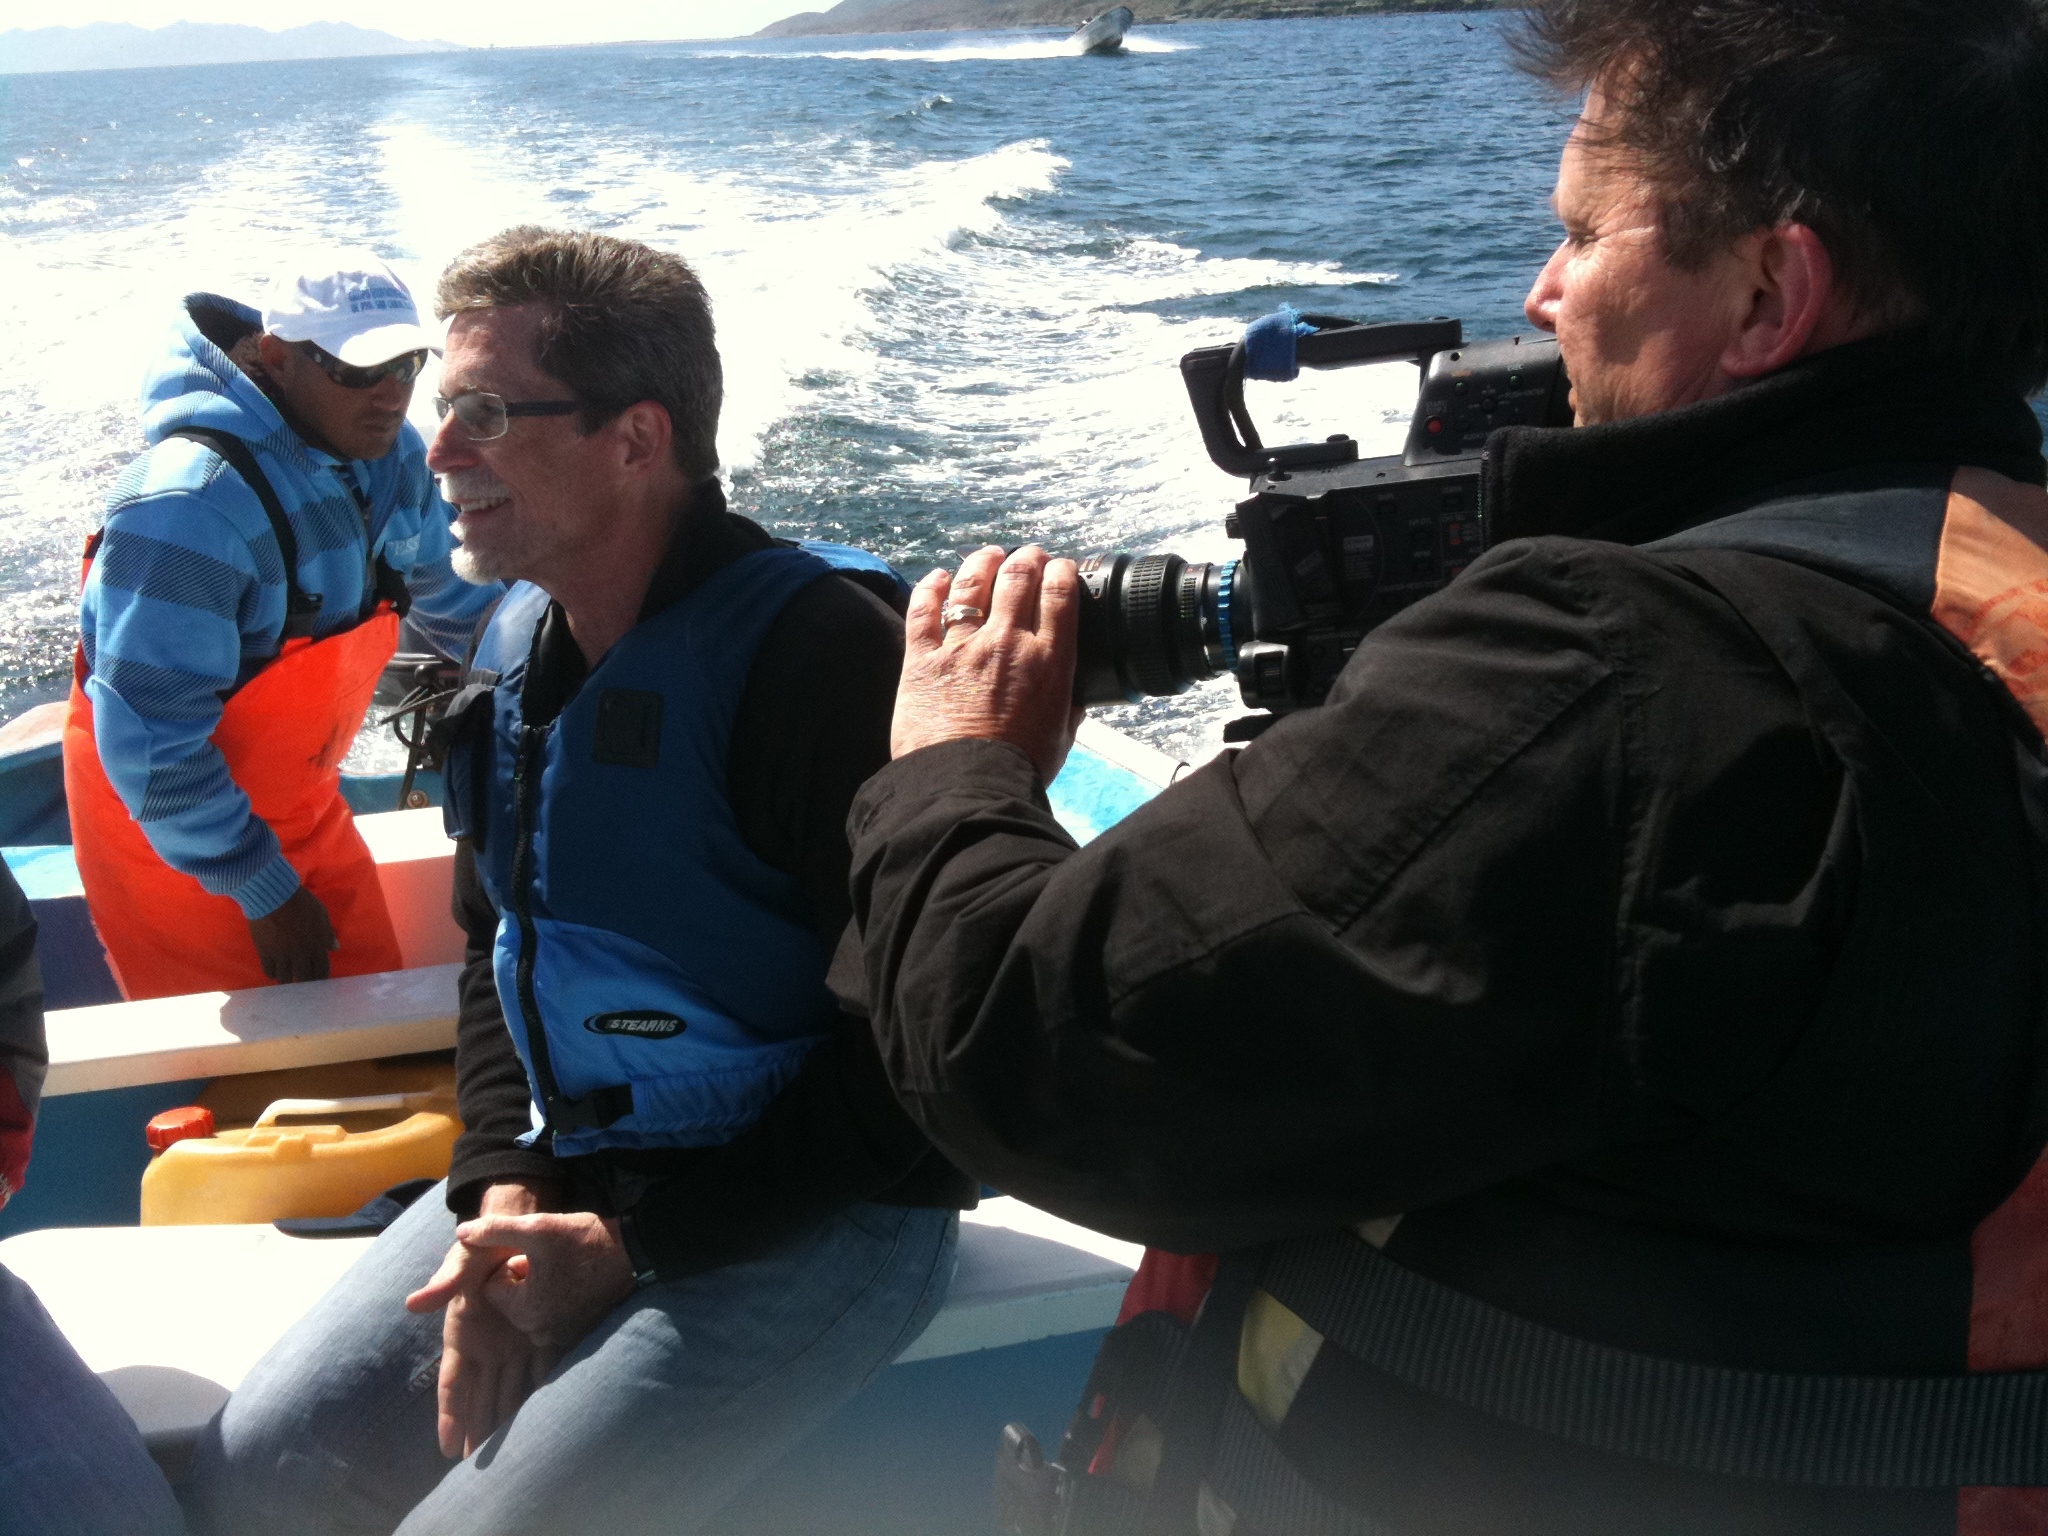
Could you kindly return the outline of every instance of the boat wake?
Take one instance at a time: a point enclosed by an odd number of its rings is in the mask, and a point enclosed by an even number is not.
[[[1240,489],[1210,466],[1189,416],[1176,362],[1184,350],[1229,339],[1237,323],[1175,315],[1176,306],[1270,290],[1385,287],[1398,276],[1317,262],[1211,256],[1159,237],[1102,232],[1083,242],[1057,213],[1067,161],[1042,140],[1020,140],[972,157],[877,166],[864,145],[836,145],[837,163],[794,184],[729,171],[701,172],[621,148],[511,163],[415,123],[391,123],[379,132],[379,174],[396,214],[393,235],[424,274],[478,231],[526,220],[568,220],[686,253],[714,296],[728,383],[720,442],[737,507],[784,535],[837,537],[877,548],[913,576],[987,542],[1045,541],[1058,548],[1162,547],[1224,555],[1221,519]],[[1265,410],[1279,432],[1366,426],[1366,452],[1397,448],[1415,392],[1413,370],[1398,364],[1382,382],[1373,371],[1306,377]],[[1236,708],[1227,685],[1214,698],[1112,712],[1112,721],[1181,756],[1199,754]],[[365,741],[352,771],[387,768],[393,749]]]
[[[948,62],[976,60],[1003,62],[1079,57],[1084,53],[1082,45],[1072,37],[1033,36],[1005,42],[981,38],[924,46],[848,48],[728,50],[706,51],[706,56],[742,58],[825,59],[861,61]],[[1168,54],[1197,50],[1201,45],[1143,35],[1126,35],[1122,50],[1129,54]]]

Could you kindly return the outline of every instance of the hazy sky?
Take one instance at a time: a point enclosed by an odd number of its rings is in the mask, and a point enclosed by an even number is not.
[[[827,10],[835,0],[605,0],[598,6],[571,0],[487,0],[483,3],[437,4],[430,0],[350,0],[344,8],[330,0],[73,0],[58,11],[53,7],[31,24],[75,26],[98,21],[128,22],[153,29],[177,21],[240,23],[277,30],[313,21],[338,20],[415,39],[434,38],[470,44],[518,45],[610,41],[647,38],[727,37],[748,34],[781,17],[806,9]],[[18,11],[7,23],[20,26],[25,20]]]

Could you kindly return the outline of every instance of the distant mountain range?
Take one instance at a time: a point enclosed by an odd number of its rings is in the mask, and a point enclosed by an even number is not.
[[[98,23],[82,26],[0,31],[0,75],[28,73],[461,51],[461,45],[438,41],[414,41],[344,23],[320,22],[277,31],[242,25],[178,22],[153,31],[126,23]]]
[[[762,37],[868,34],[932,30],[975,30],[1038,26],[1075,26],[1110,7],[1102,0],[843,0],[827,12],[804,12],[775,22],[755,35]],[[1514,8],[1521,0],[1128,0],[1138,22],[1240,19],[1275,19],[1430,11],[1477,11]]]

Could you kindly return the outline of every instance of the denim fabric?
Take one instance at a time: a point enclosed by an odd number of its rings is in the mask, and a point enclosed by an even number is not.
[[[608,1536],[693,1531],[889,1364],[921,1332],[942,1303],[953,1271],[958,1219],[954,1212],[857,1205],[765,1258],[641,1290],[612,1311],[475,1457],[451,1465],[436,1450],[434,1419],[441,1318],[407,1315],[401,1298],[432,1275],[453,1239],[454,1221],[437,1192],[422,1197],[250,1374],[200,1444],[193,1490],[199,1528],[213,1536],[290,1531],[315,1536],[401,1531],[407,1535],[603,1532]]]
[[[173,1492],[148,1454],[134,1422],[65,1340],[31,1289],[0,1265],[0,1359],[5,1361],[7,1383],[0,1395],[0,1531],[49,1536],[173,1536],[185,1529]]]

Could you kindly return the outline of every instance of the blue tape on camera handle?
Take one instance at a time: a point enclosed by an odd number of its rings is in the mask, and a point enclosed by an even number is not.
[[[1245,378],[1286,383],[1298,377],[1299,367],[1297,352],[1300,338],[1314,334],[1317,328],[1306,322],[1291,305],[1283,308],[1252,323],[1244,332]]]

